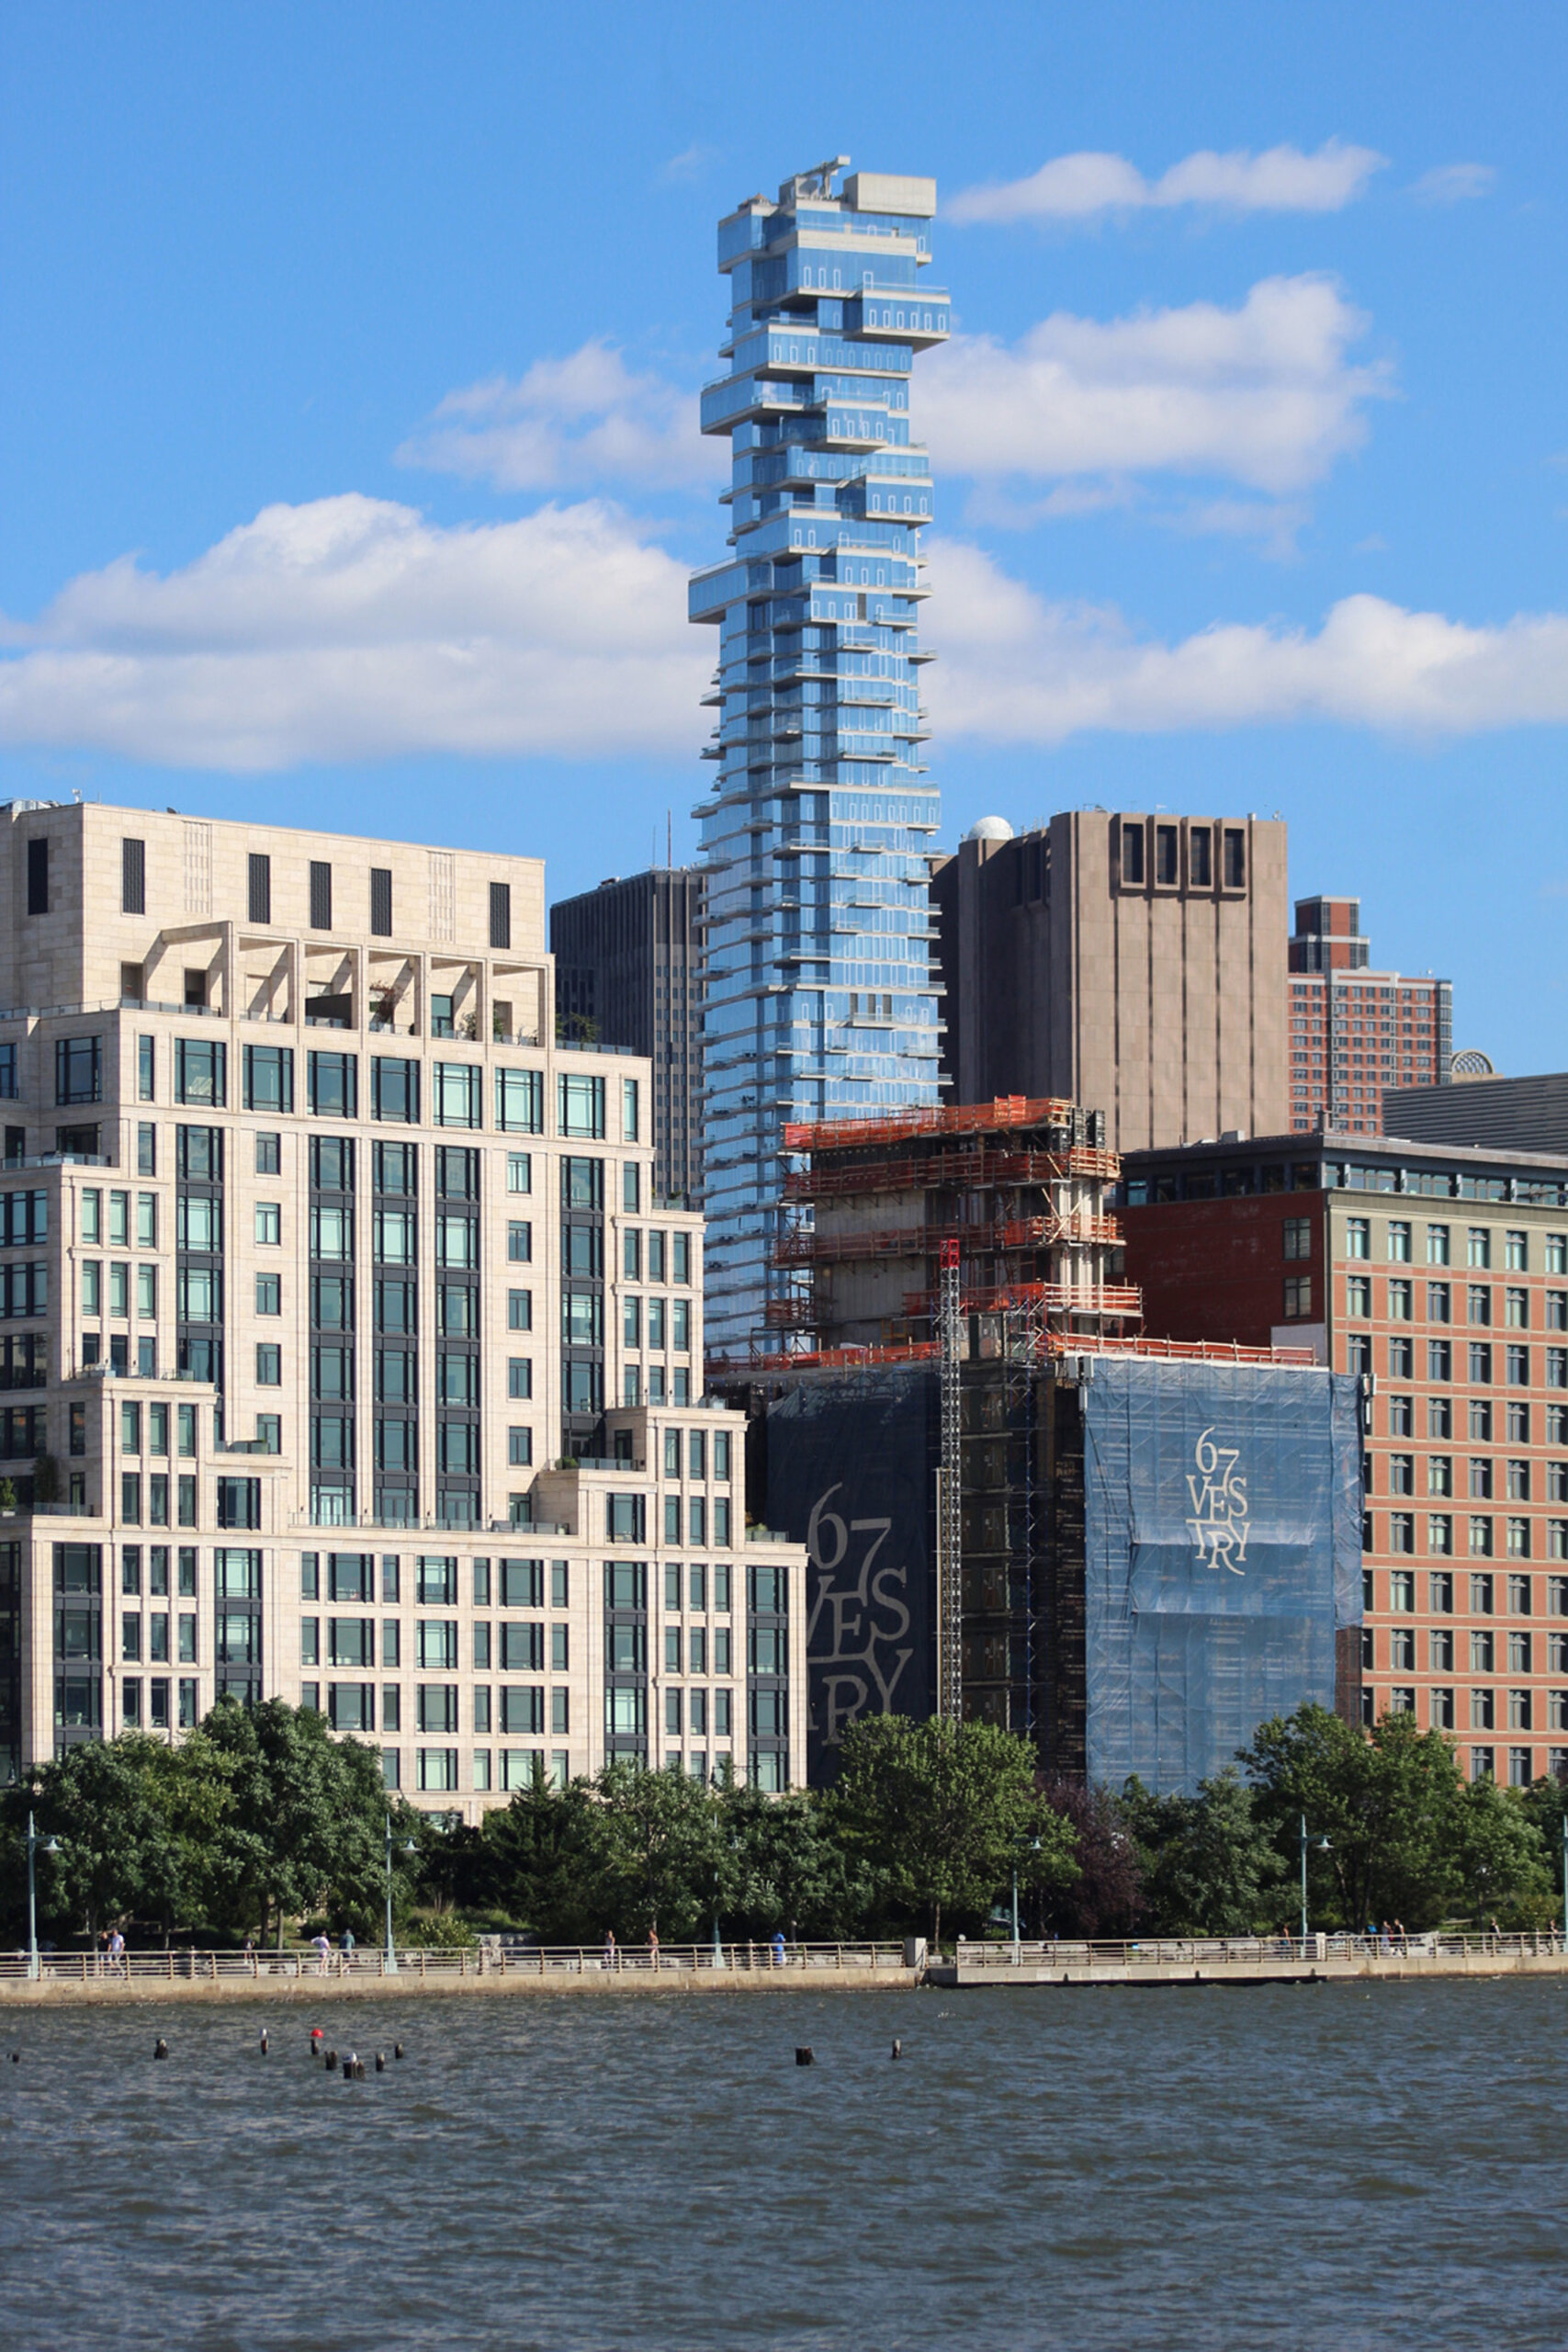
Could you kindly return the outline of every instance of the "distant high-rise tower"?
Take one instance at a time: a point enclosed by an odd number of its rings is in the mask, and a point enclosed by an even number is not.
[[[1306,1132],[1324,1124],[1352,1132],[1377,1134],[1383,1132],[1383,1093],[1394,1090],[1448,1085],[1452,1059],[1450,981],[1371,968],[1370,943],[1359,928],[1359,899],[1319,897],[1296,901],[1296,930],[1288,944],[1291,1033],[1292,1128]]]
[[[675,1199],[693,1208],[701,1204],[702,1162],[700,1045],[703,877],[696,869],[667,867],[605,881],[596,888],[553,905],[549,918],[551,948],[556,959],[557,1032],[564,1044],[616,1046],[651,1060],[655,1194],[660,1200]]]
[[[692,582],[691,618],[720,627],[713,795],[698,810],[706,877],[707,988],[705,1020],[707,1329],[716,1357],[744,1356],[785,1286],[773,1270],[783,1123],[937,1100],[940,1012],[930,964],[926,854],[938,823],[938,795],[922,768],[917,619],[923,590],[920,540],[933,506],[928,458],[909,438],[908,385],[915,352],[946,336],[947,298],[919,284],[929,262],[934,181],[860,172],[833,186],[845,158],[784,181],[776,204],[754,196],[719,225],[719,270],[733,277],[728,376],[703,394],[702,430],[732,439],[731,558]]]

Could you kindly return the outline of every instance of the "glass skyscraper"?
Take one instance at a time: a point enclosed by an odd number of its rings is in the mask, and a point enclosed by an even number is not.
[[[834,184],[847,158],[786,180],[775,203],[757,195],[719,224],[718,266],[733,280],[727,376],[703,393],[702,430],[731,438],[731,558],[691,582],[690,617],[720,628],[712,794],[698,809],[708,888],[705,1034],[708,1340],[713,1355],[744,1358],[753,1341],[788,1328],[787,1278],[774,1272],[784,1123],[937,1102],[940,1001],[931,975],[926,855],[938,824],[938,795],[920,763],[919,607],[925,594],[920,543],[933,506],[928,458],[910,438],[908,392],[915,353],[946,335],[947,297],[926,286],[934,181],[860,172]]]

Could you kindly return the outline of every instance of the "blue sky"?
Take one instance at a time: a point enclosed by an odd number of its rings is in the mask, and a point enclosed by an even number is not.
[[[695,435],[693,408],[724,322],[714,223],[739,199],[831,154],[939,180],[935,277],[953,291],[955,342],[917,367],[914,413],[939,477],[926,631],[946,840],[992,809],[1022,823],[1078,804],[1284,814],[1295,890],[1359,892],[1376,959],[1454,978],[1456,1035],[1514,1071],[1562,1066],[1568,833],[1560,779],[1568,718],[1568,368],[1562,302],[1568,164],[1560,130],[1568,21],[1560,5],[1150,5],[639,9],[604,6],[79,6],[0,14],[0,787],[500,845],[547,857],[553,897],[647,862],[672,809],[677,854],[692,850],[712,637],[683,623],[683,571],[721,556],[723,451]]]

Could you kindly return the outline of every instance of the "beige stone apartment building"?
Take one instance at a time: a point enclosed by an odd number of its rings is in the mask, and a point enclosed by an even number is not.
[[[805,1552],[746,1526],[742,1418],[703,1396],[702,1219],[655,1196],[649,1064],[627,1054],[557,1046],[540,861],[101,807],[15,802],[0,810],[0,1467],[17,1506],[0,1524],[0,1770],[130,1725],[177,1737],[224,1692],[308,1702],[382,1748],[389,1788],[468,1819],[545,1770],[558,1781],[620,1757],[784,1789],[804,1781]]]

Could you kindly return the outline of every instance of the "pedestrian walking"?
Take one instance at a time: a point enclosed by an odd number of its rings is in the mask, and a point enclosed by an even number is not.
[[[657,1971],[659,1964],[660,1940],[656,1927],[649,1926],[647,1939],[650,1967]]]
[[[354,1964],[354,1957],[355,1947],[355,1939],[351,1929],[345,1928],[340,1939],[341,1967],[343,1971],[351,1970]]]
[[[617,1953],[616,1943],[613,1929],[607,1928],[605,1934],[602,1965],[606,1972],[612,1970],[616,1966]]]
[[[109,1937],[107,1950],[110,1973],[118,1975],[125,1975],[124,1957],[126,1949],[123,1935],[117,1926]]]
[[[786,1963],[786,1953],[785,1939],[782,1928],[775,1930],[771,1941],[772,1963],[774,1967],[784,1967]]]
[[[319,1931],[310,1941],[317,1955],[317,1974],[322,1975],[326,1974],[332,1950],[330,1940],[324,1931]]]

